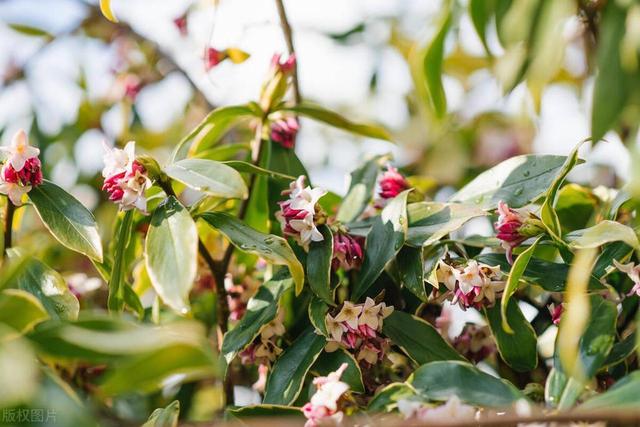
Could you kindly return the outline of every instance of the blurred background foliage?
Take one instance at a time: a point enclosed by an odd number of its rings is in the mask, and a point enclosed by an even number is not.
[[[632,0],[329,0],[321,2],[286,2],[297,51],[302,96],[353,118],[379,121],[391,130],[397,145],[359,137],[303,120],[295,148],[315,184],[343,195],[347,188],[345,176],[365,158],[390,152],[418,189],[434,200],[443,200],[485,168],[517,154],[536,152],[567,154],[580,139],[607,140],[581,149],[580,154],[590,162],[572,173],[572,180],[593,186],[619,187],[629,181],[632,190],[640,191],[640,178],[631,161],[638,157],[640,2]],[[104,19],[96,2],[77,0],[4,0],[0,4],[0,133],[5,145],[18,128],[28,129],[32,142],[41,148],[45,175],[77,197],[96,214],[105,242],[110,241],[116,208],[101,192],[102,141],[122,146],[127,141],[136,139],[139,148],[164,161],[176,143],[214,107],[255,100],[273,53],[286,51],[275,4],[260,0],[112,0],[112,7],[120,22],[115,24]],[[70,425],[86,425],[87,411],[79,406],[77,394],[55,374],[30,365],[28,356],[65,331],[52,330],[31,340],[9,340],[0,351],[0,406],[8,407],[30,395],[34,403],[56,400],[61,408]],[[22,209],[15,239],[59,272],[80,297],[80,307],[104,306],[106,290],[98,271],[86,260],[55,244],[31,211]],[[135,421],[178,396],[187,417],[206,420],[220,400],[214,387],[201,387],[193,394],[194,382],[176,390],[168,380],[150,400],[133,393],[109,402],[120,420]],[[116,356],[117,362],[134,373],[141,362],[170,350],[163,346],[177,345],[194,368],[194,378],[212,374],[204,368],[213,358],[196,344],[163,340],[163,345],[143,344]],[[237,127],[224,136],[235,143],[204,154],[219,161],[239,156],[252,138],[251,128]],[[209,48],[243,50],[251,56],[240,64],[228,60],[208,70],[203,53]],[[99,318],[78,327],[89,337],[101,330],[129,330],[142,327]],[[209,291],[195,296],[194,316],[211,326],[215,303]],[[150,287],[143,268],[134,270],[136,291],[142,294]],[[113,390],[127,391],[122,378],[114,378]],[[104,356],[97,347],[91,357],[100,362]],[[184,32],[174,21],[186,17]],[[144,306],[152,307],[154,297],[143,299]],[[65,354],[38,355],[64,360]],[[490,230],[487,221],[474,226]]]

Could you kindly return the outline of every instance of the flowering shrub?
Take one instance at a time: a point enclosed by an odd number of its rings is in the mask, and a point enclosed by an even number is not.
[[[390,155],[371,156],[355,166],[344,198],[315,184],[294,150],[299,131],[311,120],[361,137],[393,142],[394,138],[380,125],[355,122],[321,106],[300,99],[296,57],[291,39],[289,55],[274,55],[256,101],[214,109],[166,151],[165,156],[148,153],[127,138],[113,146],[105,143],[99,187],[107,208],[96,218],[75,196],[43,175],[48,158],[20,130],[3,151],[0,190],[5,211],[3,259],[0,281],[0,410],[30,411],[45,407],[66,408],[63,425],[97,425],[103,418],[116,425],[133,411],[151,425],[176,425],[181,410],[219,395],[217,414],[232,419],[274,415],[289,415],[309,427],[341,424],[349,417],[372,416],[382,424],[392,418],[418,423],[504,421],[516,416],[533,423],[536,417],[572,410],[581,415],[595,410],[637,408],[639,403],[638,342],[640,283],[637,188],[594,188],[569,181],[569,174],[582,163],[579,143],[568,155],[520,154],[498,161],[479,174],[475,171],[457,188],[421,176],[422,168],[397,164]],[[441,78],[444,41],[455,15],[446,1],[444,23],[423,54],[426,95],[435,131],[447,109]],[[468,7],[485,48],[490,49],[484,34],[489,21],[501,20],[510,3],[468,1]],[[235,47],[205,47],[202,72],[245,61],[249,55]],[[639,8],[612,1],[594,12],[604,20],[621,13],[637,24]],[[553,46],[541,35],[515,51],[510,37],[500,40],[516,59]],[[145,81],[123,72],[121,100],[131,109]],[[637,54],[637,43],[607,27],[601,35]],[[595,116],[594,145],[622,114],[610,112],[604,125]],[[540,84],[524,59],[513,79],[526,79],[533,92]],[[75,271],[58,272],[55,259],[60,253],[73,252]],[[49,264],[39,258],[39,241],[56,241]],[[172,21],[181,37],[188,37],[190,28],[186,13]],[[618,64],[613,71],[627,77],[638,61]],[[602,64],[593,90],[600,95],[606,64]],[[552,2],[530,2],[543,17]],[[107,1],[100,2],[106,16],[114,20]]]

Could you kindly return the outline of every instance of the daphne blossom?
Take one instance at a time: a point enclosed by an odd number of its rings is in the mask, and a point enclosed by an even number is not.
[[[387,307],[385,303],[376,304],[373,299],[367,298],[364,304],[355,304],[345,300],[340,311],[334,316],[328,313],[325,317],[325,324],[329,336],[326,350],[331,352],[343,347],[354,351],[357,360],[373,365],[383,358],[388,348],[388,341],[379,335],[382,328],[384,318],[388,317],[393,312],[393,307]]]
[[[614,260],[613,262],[616,268],[620,271],[627,274],[628,277],[633,281],[634,285],[631,290],[627,294],[627,296],[636,295],[640,296],[640,265],[636,265],[632,263],[622,264]]]
[[[146,201],[145,192],[152,184],[143,165],[135,160],[135,141],[130,141],[124,149],[112,148],[105,145],[104,163],[105,165],[102,174],[105,179],[102,189],[108,193],[111,201],[118,203],[123,210],[128,210],[136,208],[142,211],[146,211]]]
[[[13,138],[11,144],[7,147],[0,147],[5,156],[5,162],[0,171],[0,193],[7,195],[13,204],[18,206],[22,204],[22,199],[23,195],[29,192],[32,188],[41,184],[43,179],[41,168],[41,163],[38,157],[40,151],[37,147],[30,146],[25,132],[20,129]]]
[[[534,237],[540,234],[544,231],[541,221],[531,214],[527,215],[509,207],[504,201],[500,201],[498,205],[498,211],[499,215],[498,220],[494,225],[496,232],[496,237],[502,241],[502,246],[505,248],[508,261],[513,264],[512,250],[530,237]]]
[[[289,149],[294,148],[297,134],[299,129],[299,123],[296,117],[290,116],[282,116],[284,117],[279,117],[272,121],[271,125],[270,134],[271,140],[279,144],[283,147]]]
[[[337,371],[331,373],[325,377],[318,377],[313,380],[313,384],[317,387],[315,394],[311,398],[309,402],[302,407],[302,411],[307,420],[305,427],[315,427],[319,425],[326,425],[332,422],[337,425],[343,419],[343,413],[340,409],[342,397],[349,391],[349,385],[339,380],[349,365],[343,363]]]
[[[317,228],[317,221],[320,216],[320,210],[317,204],[318,200],[327,193],[324,190],[304,185],[305,177],[301,175],[297,180],[291,183],[290,188],[281,194],[289,196],[287,200],[279,203],[280,207],[280,211],[275,214],[280,223],[284,234],[294,238],[299,244],[305,248],[313,241],[322,241],[324,238]]]
[[[377,193],[380,199],[376,203],[376,207],[383,207],[386,201],[395,197],[405,190],[409,189],[411,186],[404,176],[395,168],[388,164],[386,171],[380,176],[379,183],[380,191]]]
[[[468,323],[464,326],[460,335],[453,340],[454,347],[457,351],[468,359],[477,363],[487,358],[496,351],[496,345],[488,326],[480,326],[472,323]]]
[[[277,344],[277,340],[284,334],[285,330],[283,323],[284,313],[281,309],[273,320],[262,326],[258,335],[251,344],[238,354],[243,364],[251,364],[264,365],[268,368],[275,360],[282,350]]]
[[[466,265],[452,266],[440,260],[436,271],[436,275],[439,282],[444,284],[446,288],[450,291],[451,298],[453,303],[459,303],[462,309],[466,309],[470,307],[479,308],[484,305],[494,305],[496,297],[504,289],[505,283],[499,266],[491,266],[480,263],[474,260],[469,260]]]
[[[363,247],[364,245],[364,238],[359,236],[353,236],[340,230],[333,234],[333,252],[332,267],[334,271],[341,267],[346,271],[355,269],[359,269],[362,263],[364,255]]]

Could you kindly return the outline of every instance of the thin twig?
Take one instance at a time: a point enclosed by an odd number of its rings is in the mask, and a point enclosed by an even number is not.
[[[295,48],[294,46],[292,29],[288,20],[283,0],[275,0],[276,5],[281,24],[281,26],[287,47],[289,55],[295,55]],[[298,59],[297,56],[294,64],[292,76],[292,83],[294,94],[294,100],[296,104],[300,103],[302,98],[299,85],[298,74]]]

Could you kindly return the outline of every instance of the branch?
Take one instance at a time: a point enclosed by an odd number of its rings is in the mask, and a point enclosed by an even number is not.
[[[13,221],[15,210],[15,206],[7,196],[6,205],[5,216],[4,221],[5,219],[4,230],[4,252],[11,248],[12,244],[12,233]]]
[[[281,26],[287,47],[289,55],[295,55],[295,49],[293,41],[293,33],[287,17],[283,0],[275,0],[276,5],[281,24]],[[302,99],[299,84],[298,75],[297,56],[293,67],[292,84],[294,92],[294,100],[296,104],[300,103]]]

